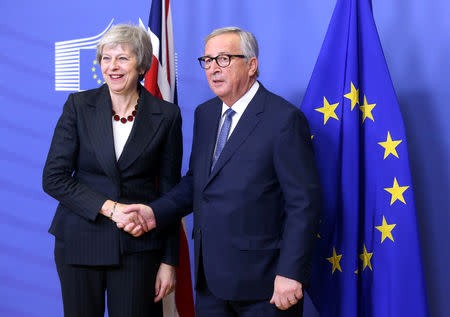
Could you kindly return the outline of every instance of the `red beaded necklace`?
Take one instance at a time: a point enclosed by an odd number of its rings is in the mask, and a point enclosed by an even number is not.
[[[128,122],[132,122],[133,121],[135,116],[136,116],[136,112],[138,107],[138,105],[136,104],[133,111],[132,111],[131,115],[130,115],[126,117],[120,117],[120,116],[116,114],[114,110],[112,110],[112,114],[113,118],[115,121],[119,121],[123,123],[124,124]]]

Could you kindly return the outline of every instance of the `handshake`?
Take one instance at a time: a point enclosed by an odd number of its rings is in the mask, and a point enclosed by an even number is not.
[[[149,206],[141,204],[133,204],[129,205],[117,203],[108,200],[102,208],[101,213],[108,216],[111,220],[115,222],[118,228],[122,229],[135,237],[138,237],[151,230],[156,227],[156,223],[153,211]]]

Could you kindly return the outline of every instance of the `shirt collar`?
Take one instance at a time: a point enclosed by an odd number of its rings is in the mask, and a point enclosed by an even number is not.
[[[249,90],[237,101],[233,104],[232,108],[237,114],[242,115],[248,105],[255,95],[260,85],[259,85],[258,81],[255,81],[255,82]],[[224,102],[222,106],[222,111],[221,115],[223,116],[223,115],[227,109],[228,111],[229,107]]]

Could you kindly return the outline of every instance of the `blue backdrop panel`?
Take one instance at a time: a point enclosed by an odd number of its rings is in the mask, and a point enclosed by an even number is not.
[[[0,1],[0,35],[2,46],[0,53],[0,104],[3,110],[0,119],[0,202],[0,299],[0,316],[63,316],[59,283],[53,261],[53,240],[47,231],[57,203],[43,193],[41,187],[41,174],[55,124],[62,111],[62,105],[71,91],[96,87],[101,76],[98,65],[93,64],[95,53],[92,43],[111,23],[138,23],[139,18],[147,25],[151,1],[81,1],[6,1]],[[447,232],[449,220],[449,144],[450,126],[447,122],[449,116],[450,58],[449,24],[450,4],[445,0],[427,2],[419,0],[374,0],[374,13],[381,40],[405,122],[420,226],[431,316],[450,316],[450,304],[445,298],[445,288],[450,282],[447,266],[450,261]],[[260,80],[269,89],[281,95],[296,105],[300,105],[321,46],[336,0],[271,1],[267,0],[188,1],[173,0],[172,5],[176,54],[179,102],[182,111],[184,140],[184,172],[187,166],[192,138],[193,111],[198,104],[213,96],[196,59],[203,54],[203,39],[213,28],[236,25],[254,32],[260,44]],[[308,306],[306,316],[315,316],[314,311]],[[188,218],[189,228],[192,220]]]

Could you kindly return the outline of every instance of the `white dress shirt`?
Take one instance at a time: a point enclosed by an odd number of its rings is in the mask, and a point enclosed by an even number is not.
[[[116,157],[116,161],[118,161],[130,134],[134,123],[134,120],[130,122],[128,122],[124,124],[120,121],[115,121],[113,117],[112,119],[113,137],[114,141],[114,145]]]
[[[260,85],[257,80],[249,90],[237,101],[235,103],[231,108],[236,112],[232,117],[232,121],[227,139],[228,140],[238,123],[241,117],[246,109],[248,105],[255,95]],[[217,139],[219,134],[225,118],[224,114],[230,107],[224,103],[223,103],[222,107],[222,111],[221,118],[218,129],[216,141],[216,145],[214,151],[215,154],[217,143]]]

